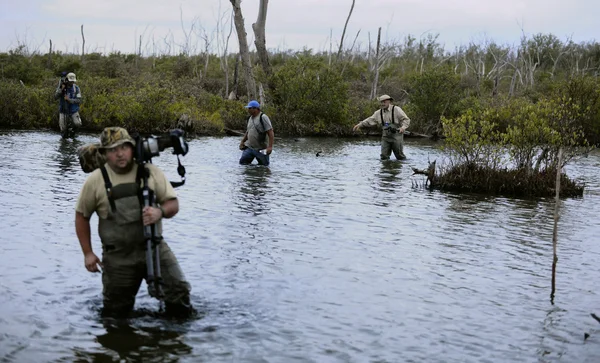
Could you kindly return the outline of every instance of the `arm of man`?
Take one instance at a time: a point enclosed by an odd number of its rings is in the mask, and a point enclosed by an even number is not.
[[[266,133],[269,139],[268,146],[266,150],[267,155],[271,155],[274,142],[274,133],[273,129],[272,124],[269,117],[265,114],[262,114],[261,119],[260,121],[263,129]]]
[[[57,100],[61,98],[62,98],[62,87],[59,87],[55,90],[54,99]]]
[[[75,93],[75,97],[73,98],[68,98],[67,101],[73,104],[80,104],[82,100],[81,90],[80,90],[79,86],[75,86],[76,88]]]
[[[267,150],[266,149],[267,155],[268,155],[272,153],[273,146],[274,142],[274,132],[272,128],[267,131],[267,134],[269,138],[269,142]]]
[[[355,131],[363,127],[369,126],[373,126],[377,125],[379,121],[378,120],[377,118],[379,111],[375,111],[373,115],[360,122],[354,126],[353,131]]]
[[[81,212],[76,212],[75,223],[76,233],[79,240],[82,251],[84,255],[84,262],[86,269],[90,272],[99,272],[98,266],[103,267],[100,260],[93,251],[91,243],[91,231],[89,219],[85,217]]]
[[[99,272],[98,265],[102,266],[100,259],[95,254],[93,251],[91,241],[91,231],[89,219],[96,209],[96,198],[94,193],[93,186],[99,176],[92,174],[86,181],[78,197],[76,208],[75,223],[76,234],[78,238],[84,257],[84,263],[87,270],[91,272]]]
[[[156,223],[162,218],[171,218],[177,214],[179,210],[179,204],[177,199],[177,195],[174,189],[164,173],[157,167],[152,164],[146,165],[150,169],[150,173],[154,181],[153,190],[155,191],[156,201],[159,205],[159,207],[145,207],[143,210],[143,221],[145,225],[150,225]]]
[[[400,129],[400,132],[404,132],[409,126],[410,124],[410,120],[408,116],[406,114],[400,107],[396,106],[397,107],[394,107],[396,114],[397,119],[401,122],[402,125]]]
[[[245,145],[246,140],[247,142],[248,137],[248,133],[247,130],[243,137],[241,141],[239,146],[240,150],[242,150],[246,148]]]

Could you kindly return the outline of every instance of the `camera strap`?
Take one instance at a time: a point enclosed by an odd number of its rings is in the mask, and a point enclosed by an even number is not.
[[[106,169],[104,165],[100,167],[100,168],[105,184],[105,188],[107,193],[107,197],[113,213],[116,211],[116,206],[113,198],[112,191],[112,183],[111,183]]]
[[[182,180],[181,182],[174,182],[172,181],[170,182],[174,189],[185,184],[185,171],[186,173],[185,167],[181,164],[180,160],[179,155],[177,155],[178,165],[177,170]]]
[[[396,123],[395,122],[394,111],[394,105],[393,104],[391,110],[392,114],[392,117],[391,115],[392,120],[392,124]],[[383,127],[385,123],[384,121],[383,114],[383,109],[380,109],[380,114],[382,126]]]

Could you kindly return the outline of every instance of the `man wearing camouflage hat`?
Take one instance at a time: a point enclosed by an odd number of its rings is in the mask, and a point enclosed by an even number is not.
[[[92,172],[85,182],[77,200],[75,228],[84,256],[85,268],[91,272],[99,272],[99,266],[103,268],[102,274],[104,305],[103,314],[125,316],[132,310],[142,279],[146,278],[146,264],[144,226],[155,225],[156,236],[162,236],[162,218],[171,218],[178,213],[179,207],[176,193],[163,172],[153,164],[148,163],[143,166],[149,171],[148,186],[155,197],[156,205],[142,208],[141,188],[139,183],[138,164],[134,162],[134,153],[135,141],[124,128],[110,127],[104,129],[101,135],[100,150],[106,159],[106,163]],[[160,261],[163,283],[164,298],[167,315],[187,316],[194,312],[190,302],[190,285],[186,280],[175,256],[164,240],[159,243]],[[102,262],[92,250],[89,218],[95,212],[99,218],[99,234],[102,244]]]
[[[381,126],[382,130],[381,151],[381,160],[388,160],[393,152],[397,160],[407,159],[403,152],[403,139],[404,131],[410,126],[410,120],[403,110],[398,106],[392,105],[393,98],[388,95],[383,95],[378,98],[380,102],[380,110],[378,110],[371,116],[354,126],[353,131],[356,131],[365,126]]]

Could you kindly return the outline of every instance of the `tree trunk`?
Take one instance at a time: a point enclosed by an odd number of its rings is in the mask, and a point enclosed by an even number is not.
[[[84,61],[85,45],[84,29],[84,25],[82,23],[81,27],[82,43],[82,48],[81,59],[82,63]]]
[[[355,6],[355,0],[353,0],[351,8],[345,24],[340,42],[340,44],[336,59],[337,60],[339,60],[343,48],[343,44],[346,31],[348,23],[352,14],[354,6]]]
[[[259,101],[262,107],[264,107],[265,103],[265,96],[264,89],[262,85],[263,84],[259,82],[258,86],[259,88]]]
[[[245,30],[243,17],[240,4],[242,0],[230,0],[234,13],[234,20],[239,43],[239,47],[243,70],[246,81],[247,93],[249,99],[256,99],[256,85],[254,77],[252,73],[252,67],[247,40],[247,34]]]
[[[271,67],[269,61],[266,45],[265,29],[266,25],[267,10],[268,4],[268,0],[260,0],[259,11],[256,23],[252,24],[252,28],[254,32],[255,36],[255,44],[260,63],[268,78],[271,74]]]
[[[237,99],[238,86],[239,82],[239,71],[240,55],[236,56],[236,60],[234,68],[234,78],[232,90],[228,97],[228,99],[233,100]]]
[[[551,303],[554,304],[555,289],[556,275],[556,267],[558,259],[557,254],[557,233],[559,216],[560,192],[560,188],[562,161],[562,157],[563,151],[561,146],[558,153],[557,174],[556,176],[555,197],[554,224],[553,227],[553,258],[552,269],[551,292],[550,296],[551,298]]]
[[[380,60],[379,57],[380,47],[381,27],[379,27],[377,41],[376,49],[375,62],[375,75],[372,86],[371,95],[371,100],[375,99],[377,92],[379,73],[380,66],[379,64]]]
[[[49,48],[47,64],[47,68],[50,69],[52,68],[52,42],[50,38],[49,43]]]

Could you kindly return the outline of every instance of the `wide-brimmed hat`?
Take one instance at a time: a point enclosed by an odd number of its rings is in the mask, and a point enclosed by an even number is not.
[[[100,148],[104,149],[108,149],[116,147],[125,143],[130,143],[135,147],[135,142],[133,138],[129,134],[126,129],[119,127],[106,127],[102,132],[100,139],[101,144]]]
[[[71,72],[66,75],[67,80],[71,82],[76,82],[76,76],[75,74]]]
[[[382,102],[383,101],[388,100],[393,101],[393,98],[390,96],[386,94],[383,95],[379,97],[378,96],[378,101]]]

